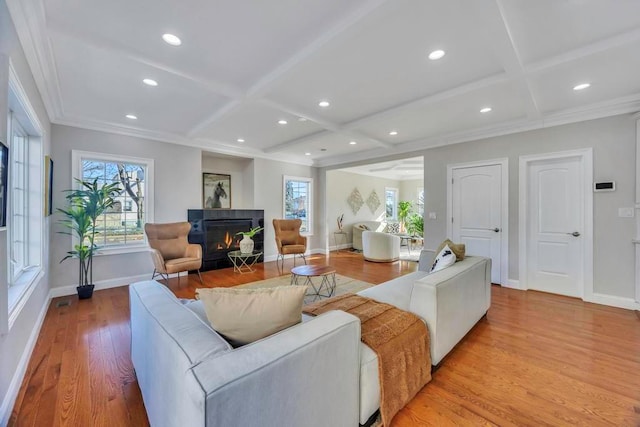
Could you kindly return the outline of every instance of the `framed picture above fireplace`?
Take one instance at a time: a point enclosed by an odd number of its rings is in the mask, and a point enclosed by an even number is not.
[[[231,175],[226,174],[208,173],[203,173],[203,207],[206,209],[231,209]]]

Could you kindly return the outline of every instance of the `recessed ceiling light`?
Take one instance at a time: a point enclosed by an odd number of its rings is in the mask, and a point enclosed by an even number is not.
[[[305,152],[306,157],[307,156],[310,156],[312,154],[309,152]]]
[[[492,111],[492,108],[490,107],[485,107],[480,110],[481,113],[487,113]]]
[[[150,86],[158,86],[158,82],[152,79],[146,78],[144,80],[143,78],[143,83]]]
[[[125,117],[128,119],[133,120],[137,120],[138,118],[138,117],[132,114],[127,114]]]
[[[445,57],[445,51],[441,50],[435,50],[430,53],[429,54],[428,56],[430,60],[436,60],[441,59],[444,55]]]
[[[299,117],[298,120],[300,122],[305,122],[308,120],[304,117]]]
[[[175,46],[180,46],[182,43],[180,38],[172,34],[167,33],[162,35],[162,39],[167,43],[170,45]]]
[[[330,106],[330,102],[326,100],[323,100],[318,103],[318,104],[320,107],[325,108]]]
[[[578,91],[586,89],[590,87],[591,86],[590,83],[584,83],[574,86],[573,89],[574,91]]]
[[[389,135],[394,136],[398,135],[398,132],[394,130],[395,131],[391,131],[390,130]]]
[[[240,138],[238,138],[237,141],[239,143],[244,143],[245,141],[244,139]]]
[[[280,120],[279,119],[278,124],[282,125],[286,125],[288,122],[285,120]]]
[[[350,141],[349,144],[351,145],[355,145],[358,143],[355,141]]]

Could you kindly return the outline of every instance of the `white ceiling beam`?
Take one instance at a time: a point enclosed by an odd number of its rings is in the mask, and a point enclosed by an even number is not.
[[[605,39],[596,42],[579,48],[568,51],[558,55],[537,61],[525,66],[525,73],[530,74],[548,69],[576,60],[605,51],[640,41],[640,28],[627,32]]]
[[[487,45],[492,48],[506,72],[517,85],[529,119],[539,118],[541,114],[536,102],[531,86],[526,76],[520,56],[502,5],[502,0],[484,0],[470,2],[474,18],[484,30],[479,36],[485,38]]]
[[[357,129],[369,123],[374,122],[389,116],[398,114],[404,111],[433,104],[480,89],[508,81],[509,79],[505,73],[495,75],[485,78],[437,93],[416,99],[360,118],[352,121],[343,126],[344,129]]]
[[[317,38],[272,70],[259,80],[248,90],[243,102],[248,102],[253,101],[262,97],[280,81],[288,76],[289,73],[298,65],[321,49],[326,44],[341,34],[346,30],[359,22],[383,4],[390,0],[370,0],[361,7],[351,13],[346,15],[327,31],[322,34]],[[217,111],[194,126],[188,135],[196,135],[216,122],[222,119],[233,110],[223,107],[219,110],[223,113]]]

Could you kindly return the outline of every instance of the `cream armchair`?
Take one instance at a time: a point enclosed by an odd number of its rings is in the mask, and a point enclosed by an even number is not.
[[[200,271],[202,264],[202,247],[197,244],[191,244],[186,240],[192,225],[187,222],[157,224],[149,223],[145,224],[145,232],[147,236],[154,267],[152,279],[159,275],[166,280],[168,280],[168,275],[185,271],[197,270],[200,282],[203,283]]]
[[[392,262],[398,260],[400,255],[400,248],[401,240],[399,236],[394,235],[382,232],[369,231],[365,231],[362,233],[363,255],[365,260],[376,262]]]

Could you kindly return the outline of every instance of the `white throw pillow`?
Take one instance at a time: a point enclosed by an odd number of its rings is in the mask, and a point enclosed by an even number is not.
[[[430,272],[434,272],[439,271],[452,265],[456,262],[456,256],[447,244],[445,246],[436,257],[432,265]]]
[[[214,330],[222,335],[235,347],[249,343],[273,334],[277,332],[300,322],[302,310],[303,300],[307,290],[307,286],[281,286],[283,287],[252,289],[212,288],[196,289],[196,298],[203,302],[205,312]]]

